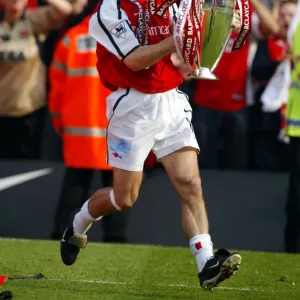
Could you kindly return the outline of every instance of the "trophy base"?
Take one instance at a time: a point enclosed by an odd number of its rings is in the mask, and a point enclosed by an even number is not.
[[[201,67],[200,69],[197,69],[193,75],[189,76],[189,78],[194,79],[199,79],[214,80],[218,80],[218,79],[209,69],[205,67]]]

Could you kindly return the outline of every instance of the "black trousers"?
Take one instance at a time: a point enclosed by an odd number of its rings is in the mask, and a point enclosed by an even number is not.
[[[0,159],[38,159],[39,157],[41,137],[45,118],[46,108],[42,108],[28,115],[20,117],[0,117]]]
[[[204,168],[211,168],[215,169],[219,168],[226,169],[234,169],[243,170],[247,168],[248,161],[247,152],[247,133],[248,129],[247,122],[247,113],[246,109],[231,112],[215,110],[201,106],[195,106],[193,116],[193,124],[196,136],[199,142],[201,149],[201,153],[199,157],[200,161],[200,166]]]
[[[289,173],[290,171],[288,198],[286,205],[286,216],[285,239],[285,248],[286,252],[295,253],[300,253],[300,138],[296,138],[292,137],[289,146],[289,157],[290,161],[289,166]]]
[[[68,219],[72,211],[73,211],[81,207],[88,198],[89,188],[93,179],[94,171],[93,169],[67,168],[65,174],[60,197],[59,203],[56,209],[55,222],[55,228],[52,234],[52,239],[60,239],[67,225]],[[129,210],[120,212],[116,212],[106,216],[101,220],[104,233],[103,242],[110,242],[127,243],[127,230],[129,218]],[[109,171],[102,171],[102,183],[103,187],[108,187],[112,186],[113,180],[113,172],[108,170]]]

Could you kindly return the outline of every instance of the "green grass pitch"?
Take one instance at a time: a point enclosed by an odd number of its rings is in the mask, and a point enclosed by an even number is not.
[[[130,245],[114,245],[90,243],[86,249],[82,250],[77,263],[71,267],[64,266],[60,261],[59,248],[59,243],[50,241],[6,239],[0,239],[0,274],[12,276],[29,275],[43,273],[45,278],[37,280],[8,280],[0,291],[11,290],[16,300],[46,300],[50,299],[65,300],[139,300],[192,299],[219,300],[223,299],[238,300],[258,300],[262,299],[281,300],[300,300],[300,255],[294,255],[271,253],[247,252],[242,251],[243,262],[238,273],[219,288],[211,292],[203,291],[199,286],[197,276],[197,269],[193,257],[188,248]],[[287,281],[279,281],[282,275],[287,276]]]

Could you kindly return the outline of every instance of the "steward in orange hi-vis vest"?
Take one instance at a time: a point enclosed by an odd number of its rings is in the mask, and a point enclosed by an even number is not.
[[[53,124],[55,129],[62,135],[64,160],[67,167],[78,168],[100,169],[103,170],[112,168],[106,164],[107,151],[106,142],[106,130],[108,122],[106,116],[106,99],[110,92],[101,84],[96,67],[97,62],[96,51],[96,41],[88,36],[88,28],[89,16],[78,25],[69,30],[61,41],[57,45],[49,73],[50,88],[49,101],[49,108],[52,115]]]

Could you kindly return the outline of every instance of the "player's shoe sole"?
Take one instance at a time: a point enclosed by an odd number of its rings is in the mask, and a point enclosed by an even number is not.
[[[242,261],[242,259],[240,255],[236,253],[234,253],[225,259],[221,266],[220,271],[216,276],[210,279],[206,280],[202,283],[201,287],[206,290],[211,291],[226,279],[230,278],[233,275],[239,270],[240,265]]]

